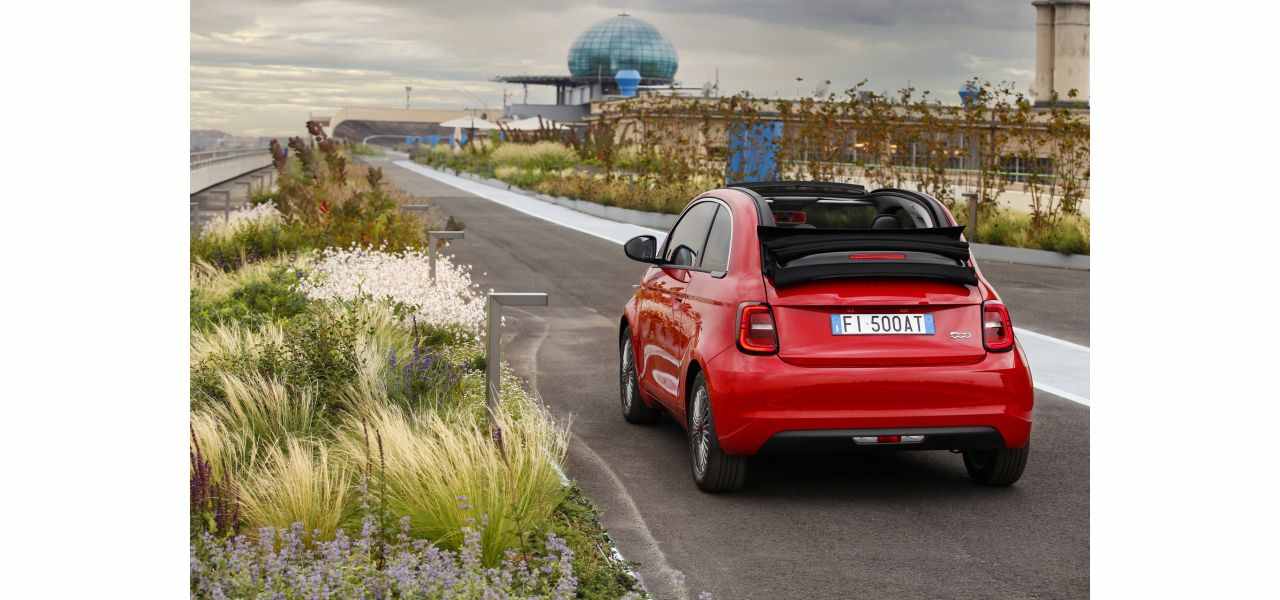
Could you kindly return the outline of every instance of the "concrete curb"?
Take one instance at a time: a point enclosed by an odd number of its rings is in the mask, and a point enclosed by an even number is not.
[[[1050,251],[1024,248],[1000,246],[977,243],[972,243],[970,247],[972,254],[979,260],[1087,271],[1090,270],[1090,255],[1067,254]]]
[[[676,222],[678,215],[650,212],[605,205],[593,202],[562,197],[556,197],[525,190],[497,179],[483,177],[464,172],[452,172],[457,176],[498,188],[509,190],[542,201],[547,202],[608,220],[661,230],[669,230]],[[974,257],[979,260],[1086,271],[1090,270],[1090,255],[1066,254],[1052,251],[974,243],[970,247]]]

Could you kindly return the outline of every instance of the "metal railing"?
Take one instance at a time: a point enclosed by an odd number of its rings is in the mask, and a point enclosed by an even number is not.
[[[231,159],[260,154],[268,153],[270,148],[264,147],[258,148],[244,148],[212,150],[208,151],[194,152],[190,153],[190,168],[195,169],[209,164]]]

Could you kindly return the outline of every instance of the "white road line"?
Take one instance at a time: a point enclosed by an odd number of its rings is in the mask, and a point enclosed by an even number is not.
[[[621,245],[635,235],[654,235],[661,242],[666,232],[597,217],[511,191],[448,174],[407,160],[400,160],[393,164],[502,205],[527,215]],[[1089,406],[1089,373],[1090,351],[1088,347],[1022,328],[1015,328],[1021,346],[1031,366],[1036,388],[1062,398]]]

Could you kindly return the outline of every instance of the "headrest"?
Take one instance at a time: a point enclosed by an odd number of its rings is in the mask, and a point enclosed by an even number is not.
[[[900,229],[901,227],[899,221],[895,216],[887,214],[883,214],[876,217],[872,224],[872,229],[878,230],[889,229]]]

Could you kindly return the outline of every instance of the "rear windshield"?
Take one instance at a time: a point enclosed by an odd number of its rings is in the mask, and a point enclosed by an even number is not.
[[[939,226],[924,206],[902,198],[886,196],[863,199],[789,198],[769,198],[768,202],[777,226],[788,228],[819,229],[910,229],[931,228]]]

